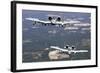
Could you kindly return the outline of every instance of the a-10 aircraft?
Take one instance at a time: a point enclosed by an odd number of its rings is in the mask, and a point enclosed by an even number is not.
[[[33,21],[33,25],[38,24],[36,23],[41,23],[41,24],[46,26],[47,25],[54,25],[63,26],[61,27],[68,25],[78,24],[82,22],[75,20],[65,20],[62,18],[60,17],[62,16],[54,15],[48,15],[47,18],[48,16],[48,20],[44,21],[46,20],[41,20],[37,18],[24,18],[27,20]]]
[[[75,53],[73,54],[77,53],[88,52],[88,50],[75,50],[77,49],[73,46],[71,47],[67,45],[68,46],[66,46],[63,48],[61,48],[57,46],[50,46],[50,48],[55,49],[60,51],[58,52],[64,52],[70,54]]]

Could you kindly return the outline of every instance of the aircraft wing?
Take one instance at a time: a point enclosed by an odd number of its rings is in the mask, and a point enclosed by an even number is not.
[[[24,19],[28,20],[38,23],[42,23],[47,24],[52,23],[50,21],[46,21],[40,20],[36,18],[26,18]]]
[[[84,52],[88,52],[88,50],[69,50],[60,48],[56,46],[50,46],[50,48],[51,48],[62,51],[67,52],[72,52],[77,53]]]
[[[51,46],[49,47],[54,49],[63,51],[68,52],[68,50],[63,49],[56,46]]]
[[[71,50],[70,52],[78,53],[83,52],[88,52],[88,50]]]
[[[81,22],[79,21],[65,21],[61,24],[65,25],[68,24],[77,24]]]
[[[55,24],[62,25],[69,25],[81,23],[78,21],[59,21],[61,22],[57,21],[56,22]]]

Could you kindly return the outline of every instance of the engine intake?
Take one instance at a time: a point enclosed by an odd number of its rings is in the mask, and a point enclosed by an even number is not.
[[[69,45],[67,45],[64,47],[68,49],[69,47]]]
[[[59,17],[58,16],[57,21],[61,21],[61,18]]]
[[[76,47],[72,46],[72,50],[76,49],[74,48]]]
[[[52,19],[52,17],[47,17],[49,18],[47,19],[51,21]]]

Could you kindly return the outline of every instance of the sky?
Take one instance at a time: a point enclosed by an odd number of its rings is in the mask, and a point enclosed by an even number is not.
[[[63,12],[49,11],[45,11],[29,10],[23,10],[22,13],[22,18],[23,22],[22,20],[23,28],[22,26],[23,34],[23,53],[27,52],[31,52],[43,50],[46,48],[49,48],[51,46],[58,46],[62,48],[66,45],[71,45],[69,46],[76,45],[74,46],[78,48],[76,49],[83,49],[87,50],[88,48],[89,52],[89,53],[84,55],[82,54],[78,54],[80,55],[74,58],[78,59],[83,58],[80,56],[83,56],[87,58],[90,58],[90,42],[91,40],[90,41],[91,29],[91,15],[90,13],[70,12]],[[36,25],[33,25],[33,21],[26,20],[25,18],[36,18],[40,20],[47,21],[48,21],[48,15],[57,15],[61,17],[64,21],[71,20],[80,21],[80,24],[74,24],[74,26],[62,27],[57,27],[52,25],[50,26],[42,26],[42,25],[37,23]],[[84,46],[85,44],[85,48]],[[89,47],[86,47],[87,46]]]

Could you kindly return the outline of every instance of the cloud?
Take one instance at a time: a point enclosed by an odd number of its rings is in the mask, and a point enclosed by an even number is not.
[[[55,51],[50,51],[48,55],[48,56],[50,60],[54,60],[67,59],[71,57],[67,54],[60,52],[58,51],[60,50],[53,50]]]
[[[23,28],[23,31],[28,31],[30,29],[26,28]]]
[[[81,34],[85,34],[87,32],[83,31],[80,31]]]
[[[80,28],[76,27],[65,27],[64,30],[78,30]]]
[[[88,23],[81,23],[79,24],[74,24],[74,26],[79,27],[86,27],[92,25]]]
[[[31,43],[32,41],[28,39],[27,40],[23,40],[23,43]]]
[[[42,52],[41,51],[39,52],[34,52],[32,53],[33,59],[38,59],[42,57]]]
[[[77,19],[73,19],[69,18],[71,19],[66,19],[67,23],[69,21],[71,23],[81,23],[81,21]]]
[[[48,32],[48,33],[55,34],[58,32],[55,30],[51,30],[49,31]]]
[[[53,17],[62,17],[60,15],[54,14],[49,14],[45,15],[47,16],[50,17],[48,16]]]
[[[39,19],[35,18],[25,18],[26,20],[35,21],[39,21]]]
[[[78,31],[70,31],[68,32],[76,33]]]
[[[90,31],[90,28],[81,28],[81,30],[86,31],[84,30],[89,31]]]
[[[78,18],[76,19],[78,20],[84,20],[84,18],[80,18],[82,17]]]
[[[36,29],[40,27],[32,27],[32,29]]]

